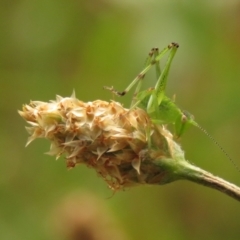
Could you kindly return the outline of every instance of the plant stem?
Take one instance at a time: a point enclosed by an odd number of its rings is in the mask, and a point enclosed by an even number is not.
[[[217,190],[223,193],[228,195],[233,198],[239,201],[240,201],[240,188],[237,186],[222,179],[222,178],[215,176],[212,174],[200,168],[190,164],[191,163],[184,162],[187,166],[184,168],[178,169],[181,171],[177,171],[177,175],[181,178],[184,179],[203,185]]]

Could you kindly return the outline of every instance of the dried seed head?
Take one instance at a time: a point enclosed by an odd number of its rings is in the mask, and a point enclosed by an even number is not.
[[[32,101],[28,105],[24,105],[23,110],[18,113],[32,126],[26,128],[30,135],[27,145],[37,138],[48,138],[51,142],[51,146],[48,154],[55,155],[57,159],[64,153],[66,157],[67,168],[71,168],[78,164],[82,163],[96,170],[104,179],[112,189],[117,190],[127,186],[145,183],[158,184],[168,180],[164,179],[164,172],[160,172],[152,162],[153,159],[172,159],[175,146],[171,133],[161,126],[153,124],[145,111],[139,108],[131,109],[127,109],[117,102],[109,102],[98,100],[86,103],[78,100],[73,93],[72,97],[64,98],[57,96],[55,101],[46,102]]]

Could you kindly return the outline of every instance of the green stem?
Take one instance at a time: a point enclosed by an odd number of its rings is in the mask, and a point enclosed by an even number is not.
[[[182,170],[178,172],[178,176],[190,181],[209,187],[217,190],[223,193],[228,195],[233,198],[239,201],[240,201],[240,188],[237,186],[219,177],[215,176],[212,174],[198,167],[194,166],[190,164],[188,164],[187,168],[183,169]]]
[[[217,190],[223,193],[228,195],[233,198],[239,201],[240,201],[240,187],[237,186],[233,184],[202,169],[191,164],[187,161],[182,159],[178,159],[178,161],[170,159],[162,159],[157,161],[154,163],[160,167],[161,171],[165,172],[165,179],[159,184],[162,184],[170,182],[177,180],[183,179],[191,181]]]

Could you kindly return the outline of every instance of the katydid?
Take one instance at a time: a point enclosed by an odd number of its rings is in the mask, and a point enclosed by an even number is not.
[[[179,46],[178,44],[173,42],[159,52],[158,48],[152,48],[146,61],[144,68],[128,86],[124,91],[120,92],[116,90],[112,87],[103,87],[108,90],[119,96],[124,96],[136,84],[137,84],[133,99],[131,105],[131,109],[138,106],[144,109],[148,114],[153,122],[157,124],[173,124],[175,129],[175,137],[180,138],[185,131],[188,127],[192,125],[198,128],[206,134],[220,149],[236,168],[240,172],[239,168],[217,141],[203,128],[196,122],[194,120],[193,115],[185,111],[183,111],[176,105],[174,101],[165,95],[165,90],[167,82],[167,79],[172,61]],[[150,69],[150,68],[155,65],[156,74],[157,80],[155,87],[142,91],[140,91],[143,79],[145,75]],[[160,65],[160,61],[168,52],[169,54],[166,63],[163,69],[161,71]]]
[[[136,84],[137,84],[132,103],[131,108],[139,106],[146,110],[153,122],[160,124],[168,124],[170,123],[175,125],[175,133],[176,137],[180,137],[186,129],[188,125],[198,125],[193,119],[192,115],[186,114],[176,106],[176,104],[169,98],[165,94],[165,90],[167,82],[168,73],[174,56],[176,52],[178,47],[178,43],[171,43],[159,53],[157,48],[153,48],[150,53],[146,61],[145,67],[138,75],[123,92],[119,92],[115,90],[111,87],[104,87],[119,96],[123,96]],[[141,87],[142,81],[145,75],[148,71],[155,64],[157,78],[157,82],[154,88],[149,89],[144,91],[139,91]],[[159,63],[162,57],[168,53],[169,51],[169,56],[167,60],[166,65],[161,72]]]

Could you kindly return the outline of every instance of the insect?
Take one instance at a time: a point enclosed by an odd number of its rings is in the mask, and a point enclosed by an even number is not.
[[[131,108],[138,106],[146,110],[152,121],[158,124],[173,124],[175,127],[175,135],[178,139],[185,131],[189,125],[194,125],[198,127],[198,124],[193,120],[193,116],[187,112],[182,111],[180,108],[179,109],[172,99],[168,98],[165,94],[167,79],[170,67],[175,54],[179,46],[177,43],[171,43],[165,48],[160,52],[159,52],[158,48],[152,48],[146,61],[144,68],[130,84],[123,92],[119,92],[112,87],[103,87],[109,90],[115,94],[119,96],[123,96],[128,93],[131,88],[136,84],[137,84],[133,99],[131,104]],[[143,79],[145,75],[150,69],[150,68],[155,65],[157,80],[155,87],[142,91],[140,91]],[[168,52],[169,55],[165,65],[161,72],[160,65],[160,61]]]
[[[112,87],[105,86],[104,88],[119,96],[123,96],[129,92],[135,84],[136,87],[132,101],[131,108],[138,107],[136,106],[143,108],[148,114],[153,122],[157,124],[174,124],[174,134],[176,138],[181,137],[188,127],[192,125],[198,128],[208,136],[220,149],[224,154],[232,163],[239,172],[240,172],[239,168],[217,141],[203,128],[195,121],[193,115],[186,111],[181,110],[175,103],[173,100],[165,95],[165,91],[167,83],[168,76],[172,61],[176,53],[179,45],[173,42],[159,52],[158,48],[152,48],[147,58],[144,68],[128,86],[125,90],[121,92],[116,90]],[[157,80],[155,87],[146,90],[140,91],[145,74],[155,65]],[[168,55],[165,65],[161,71],[160,65],[160,61],[167,53]]]

